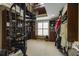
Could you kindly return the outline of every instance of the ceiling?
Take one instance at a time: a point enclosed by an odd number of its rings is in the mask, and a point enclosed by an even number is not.
[[[52,18],[58,16],[59,15],[59,11],[67,4],[65,3],[44,3],[40,5],[44,5],[42,6],[45,7],[47,15],[48,15],[48,18]],[[10,7],[12,5],[5,3],[7,4],[3,4],[9,6]],[[46,17],[47,19],[47,16]]]
[[[45,7],[48,17],[53,17],[51,18],[58,16],[59,15],[59,11],[67,4],[65,3],[45,3],[45,5],[44,3]]]

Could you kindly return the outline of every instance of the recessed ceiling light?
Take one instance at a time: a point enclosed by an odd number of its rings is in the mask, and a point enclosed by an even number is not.
[[[43,4],[45,3],[41,3],[39,4]]]

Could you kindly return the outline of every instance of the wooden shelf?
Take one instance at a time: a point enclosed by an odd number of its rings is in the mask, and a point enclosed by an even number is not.
[[[3,31],[2,31],[2,35],[3,37],[2,38],[3,41],[2,41],[3,43],[2,43],[2,48],[7,50],[8,56],[9,54],[14,52],[15,53],[15,51],[21,49],[24,55],[27,53],[23,52],[23,50],[26,51],[25,41],[28,40],[29,38],[28,38],[28,35],[26,35],[30,33],[30,31],[27,31],[27,30],[29,27],[32,27],[33,28],[33,26],[31,26],[32,25],[32,22],[28,22],[28,23],[30,23],[31,25],[27,26],[25,24],[27,24],[27,22],[25,21],[25,19],[28,19],[26,17],[24,18],[24,15],[26,15],[25,13],[23,16],[20,16],[20,13],[17,12],[12,12],[5,9],[5,10],[3,10],[3,12],[2,12],[2,24],[3,26],[2,26]],[[29,11],[28,11],[29,15],[27,14],[29,16],[29,18],[31,18],[31,16],[33,17],[32,15],[29,14],[32,14],[32,13],[29,13]],[[32,36],[32,32],[34,32],[31,30],[31,36]],[[9,15],[9,12],[11,12],[11,15]],[[12,17],[12,19],[10,19],[10,16]],[[22,50],[22,49],[24,49]],[[17,4],[16,4],[17,5]],[[23,5],[23,4],[22,5]],[[22,9],[22,8],[21,8]],[[23,10],[24,10],[24,9]],[[35,17],[35,16],[34,16]],[[32,20],[31,20],[32,21]],[[31,37],[30,38],[31,38]]]

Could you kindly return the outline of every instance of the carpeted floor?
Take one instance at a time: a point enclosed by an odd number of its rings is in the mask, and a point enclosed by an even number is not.
[[[32,40],[27,40],[27,49],[26,54],[29,56],[62,56],[64,55],[60,52],[59,51],[56,47],[55,48],[54,42],[50,42],[42,40],[34,40],[30,39]]]

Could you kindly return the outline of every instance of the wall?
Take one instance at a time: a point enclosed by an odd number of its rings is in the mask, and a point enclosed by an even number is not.
[[[67,19],[65,22],[61,24],[60,36],[62,37],[61,43],[62,47],[65,47],[67,44],[67,22],[68,24]],[[67,5],[69,4],[66,4],[63,9],[62,14],[63,17],[64,15],[67,11]]]
[[[64,48],[65,47],[67,43],[67,20],[65,23],[61,25],[61,29],[60,36],[62,37],[61,44]]]
[[[63,9],[62,14],[63,16],[67,10],[68,3],[67,5],[66,3]]]

